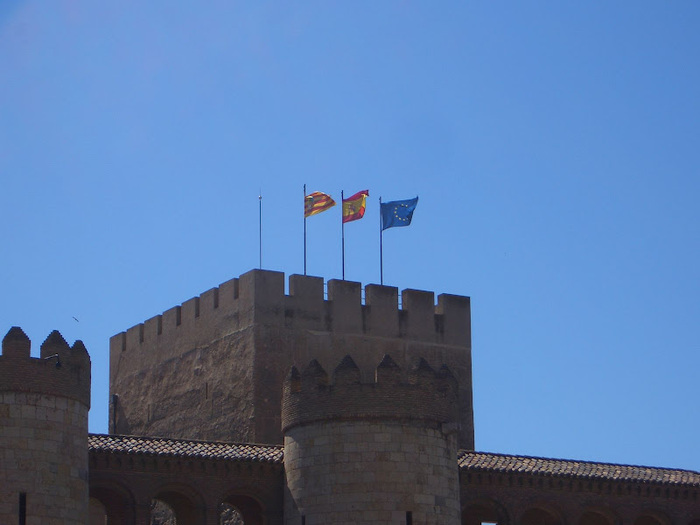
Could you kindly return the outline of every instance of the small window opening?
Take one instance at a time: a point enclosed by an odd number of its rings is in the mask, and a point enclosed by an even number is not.
[[[19,516],[19,525],[26,525],[26,493],[22,492],[19,495],[19,510],[18,514]]]

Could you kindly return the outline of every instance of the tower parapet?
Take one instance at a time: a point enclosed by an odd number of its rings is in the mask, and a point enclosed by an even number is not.
[[[463,345],[470,340],[470,324],[464,320],[469,318],[470,302],[468,297],[443,294],[438,296],[436,306],[433,292],[408,289],[402,291],[399,309],[398,288],[371,284],[364,287],[366,302],[362,303],[362,285],[356,281],[328,280],[326,297],[323,278],[299,275],[289,276],[289,295],[285,294],[284,273],[259,270],[253,270],[239,277],[231,280],[112,337],[110,346],[124,351],[155,344],[196,344],[213,331],[223,332],[245,328],[253,323],[328,332],[364,334],[429,342]]]
[[[285,453],[284,457],[288,491],[285,503],[285,522],[315,524],[393,523],[458,524],[460,515],[458,471],[454,464],[457,452],[457,434],[459,422],[458,383],[448,368],[443,366],[436,372],[421,358],[411,370],[403,370],[387,355],[376,368],[374,382],[361,382],[359,369],[351,357],[347,355],[329,376],[317,361],[313,361],[301,372],[294,366],[284,381],[282,411]]]
[[[424,425],[452,432],[457,430],[459,421],[458,388],[457,381],[447,367],[443,366],[437,373],[421,358],[413,369],[405,372],[386,354],[376,370],[375,381],[370,383],[362,383],[359,368],[348,354],[334,370],[332,384],[325,370],[314,359],[300,374],[296,367],[292,368],[284,383],[283,390],[282,419],[283,433],[297,426],[332,421],[377,420]]]
[[[52,332],[41,346],[39,359],[30,357],[30,340],[19,327],[12,327],[3,340],[0,361],[0,465],[0,523],[18,523],[19,517],[25,515],[26,521],[52,525],[66,524],[73,525],[86,523],[88,518],[88,470],[87,441],[91,367],[89,356],[82,342],[77,340],[71,348],[57,331]]]
[[[90,385],[91,373],[90,358],[82,341],[77,340],[71,348],[58,331],[53,331],[42,344],[39,358],[30,357],[31,342],[20,327],[12,327],[2,341],[2,355],[0,359],[0,391],[8,391],[39,394],[68,398],[79,402],[89,408],[90,404]]]

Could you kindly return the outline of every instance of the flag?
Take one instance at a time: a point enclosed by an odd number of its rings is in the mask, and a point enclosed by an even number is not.
[[[308,217],[320,213],[329,209],[336,204],[330,195],[320,192],[313,192],[310,194],[305,196],[304,203],[304,217]]]
[[[342,206],[342,222],[345,223],[360,219],[364,216],[366,205],[366,199],[369,195],[369,190],[363,190],[346,199],[343,199]]]
[[[380,209],[382,224],[382,230],[394,227],[408,226],[411,222],[413,213],[416,207],[418,201],[418,197],[412,199],[382,203]]]

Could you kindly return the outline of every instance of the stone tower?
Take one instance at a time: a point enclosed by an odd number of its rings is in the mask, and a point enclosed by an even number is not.
[[[472,398],[470,300],[466,297],[444,294],[436,298],[432,292],[403,290],[400,308],[398,288],[375,285],[362,286],[356,282],[331,280],[324,284],[323,278],[298,275],[290,276],[286,295],[284,273],[253,270],[117,335],[110,339],[111,433],[193,439],[282,444],[281,416],[281,395],[284,378],[293,365],[300,369],[314,359],[330,371],[347,355],[352,355],[364,383],[373,381],[377,364],[388,353],[403,370],[422,357],[434,370],[446,363],[458,382],[459,423],[458,438],[460,448],[474,449]]]
[[[0,361],[0,471],[0,523],[38,525],[84,525],[88,519],[88,455],[87,444],[91,370],[90,358],[82,342],[77,340],[71,349],[58,331],[52,332],[41,346],[40,358],[30,357],[30,340],[20,328],[12,327],[3,340]]]
[[[313,525],[332,523],[338,525],[371,524],[429,524],[456,525],[460,523],[459,475],[456,462],[459,413],[458,383],[447,367],[441,367],[437,374],[422,358],[407,374],[387,355],[377,367],[375,381],[363,384],[359,368],[349,355],[335,368],[331,384],[325,371],[315,359],[301,374],[293,367],[284,384],[282,419],[284,434],[284,459],[287,491],[285,495],[285,523]]]

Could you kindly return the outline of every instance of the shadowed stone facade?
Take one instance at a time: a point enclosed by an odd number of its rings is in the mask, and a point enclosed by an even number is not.
[[[4,337],[0,370],[0,524],[89,523],[103,525],[151,525],[154,506],[181,525],[223,525],[241,519],[248,525],[376,524],[623,525],[700,525],[700,472],[475,452],[472,402],[470,298],[444,295],[406,289],[400,296],[396,288],[370,285],[363,289],[358,282],[330,281],[298,275],[290,276],[287,295],[282,273],[255,270],[209,291],[110,339],[110,435],[87,435],[90,372],[89,357],[79,341],[71,349],[56,331],[43,344],[40,359],[29,358],[29,340],[15,327]]]

